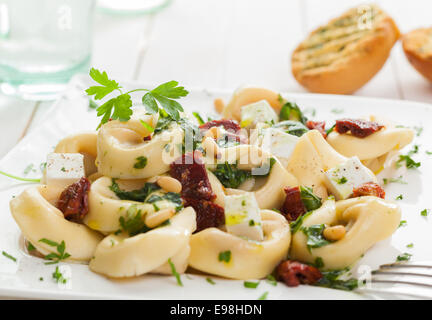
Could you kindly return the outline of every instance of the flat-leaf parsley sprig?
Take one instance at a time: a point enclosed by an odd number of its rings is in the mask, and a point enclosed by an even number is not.
[[[163,114],[167,114],[171,118],[176,121],[180,120],[180,112],[184,111],[182,106],[175,100],[187,96],[188,92],[184,87],[178,85],[178,81],[170,81],[162,84],[152,90],[139,88],[124,92],[117,81],[109,79],[105,71],[102,72],[92,67],[89,73],[90,77],[100,85],[90,86],[86,91],[87,95],[94,96],[94,100],[100,100],[114,91],[118,91],[119,95],[108,100],[96,109],[97,115],[102,117],[99,127],[111,119],[123,121],[128,121],[132,114],[132,100],[130,94],[134,92],[142,91],[146,92],[142,97],[142,102],[146,109],[148,114],[154,114],[162,111]]]

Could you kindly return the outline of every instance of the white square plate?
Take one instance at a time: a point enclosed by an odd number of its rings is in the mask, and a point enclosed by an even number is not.
[[[257,289],[244,288],[243,281],[226,280],[212,277],[216,285],[209,284],[203,276],[194,275],[182,276],[184,287],[177,286],[174,277],[166,276],[147,275],[127,280],[112,280],[91,272],[86,265],[61,263],[66,267],[71,278],[66,286],[57,285],[52,278],[55,265],[45,265],[43,260],[27,255],[22,249],[22,240],[19,229],[9,211],[9,200],[30,185],[0,176],[0,251],[4,251],[17,258],[17,263],[0,255],[0,296],[14,297],[68,299],[78,298],[131,299],[256,299],[268,290],[268,299],[360,299],[366,296],[349,292],[309,286],[301,286],[297,288],[289,288],[280,282],[276,287],[262,281]],[[416,137],[414,144],[419,145],[419,153],[414,156],[417,161],[421,161],[421,168],[408,171],[404,178],[407,184],[392,183],[386,186],[387,199],[395,199],[399,194],[403,194],[403,200],[398,202],[402,208],[402,219],[408,222],[406,227],[399,228],[391,238],[377,244],[367,252],[352,270],[354,276],[364,276],[366,271],[374,270],[381,264],[395,261],[397,256],[405,252],[413,254],[411,261],[432,260],[432,252],[430,248],[432,241],[431,223],[432,217],[424,217],[419,214],[424,209],[432,209],[432,200],[427,191],[432,189],[432,156],[426,154],[425,150],[432,151],[432,127],[429,123],[432,119],[432,109],[430,105],[412,102],[330,95],[302,94],[286,94],[287,97],[297,102],[310,118],[312,109],[316,112],[312,119],[331,121],[343,117],[363,117],[372,114],[381,115],[405,126],[423,128],[421,135]],[[31,163],[38,167],[61,138],[72,133],[96,128],[98,121],[94,110],[89,110],[87,99],[83,90],[90,85],[88,76],[77,76],[71,81],[68,91],[53,106],[41,125],[30,133],[11,151],[0,162],[0,170],[22,176],[25,168]],[[231,93],[196,89],[190,91],[189,96],[181,101],[186,110],[213,114],[213,99],[220,96],[227,101]],[[405,247],[410,243],[415,243],[413,248]],[[28,175],[38,176],[40,171]],[[412,149],[411,144],[404,151]],[[130,86],[138,87],[136,83]]]

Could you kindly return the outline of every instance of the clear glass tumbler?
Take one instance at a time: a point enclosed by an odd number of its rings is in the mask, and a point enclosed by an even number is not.
[[[74,74],[80,72],[88,72],[91,54],[92,25],[94,6],[94,0],[0,0],[0,90],[6,94],[19,96],[25,99],[34,100],[46,100],[55,98]]]

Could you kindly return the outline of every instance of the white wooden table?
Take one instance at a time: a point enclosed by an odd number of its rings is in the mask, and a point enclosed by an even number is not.
[[[147,83],[158,83],[174,79],[187,87],[201,87],[233,90],[241,84],[257,84],[279,91],[304,92],[303,88],[294,79],[290,70],[290,56],[293,49],[308,32],[352,6],[364,3],[356,0],[196,0],[175,0],[169,7],[157,14],[132,16],[116,16],[96,13],[92,65],[107,71],[109,75],[116,79],[141,81]],[[385,66],[368,84],[358,91],[356,95],[421,101],[432,103],[432,87],[408,63],[398,42]],[[24,136],[40,123],[52,102],[30,102],[0,95],[0,158],[4,155]],[[403,32],[431,24],[432,0],[377,0],[379,4],[392,15]]]

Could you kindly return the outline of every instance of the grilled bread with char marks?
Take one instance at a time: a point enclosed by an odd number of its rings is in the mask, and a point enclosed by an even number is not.
[[[393,19],[375,5],[364,5],[349,10],[339,17],[331,20],[328,24],[315,30],[297,47],[292,56],[292,72],[299,83],[310,91],[320,93],[349,94],[357,90],[370,80],[381,68],[385,63],[394,44],[398,40],[400,33]]]
[[[411,64],[416,70],[430,81],[432,82],[432,27],[430,28],[422,28],[414,30],[403,36],[403,48],[406,56]]]

